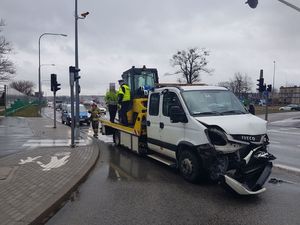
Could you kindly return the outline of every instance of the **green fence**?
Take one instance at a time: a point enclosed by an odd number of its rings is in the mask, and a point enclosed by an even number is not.
[[[9,108],[7,108],[5,112],[5,116],[9,116],[14,113],[22,109],[24,109],[30,106],[34,105],[38,105],[38,101],[37,100],[31,101],[26,99],[20,100],[22,99],[18,99],[16,100],[11,104]]]

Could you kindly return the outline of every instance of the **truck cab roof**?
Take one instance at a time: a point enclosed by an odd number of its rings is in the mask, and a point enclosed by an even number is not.
[[[187,91],[204,90],[229,90],[223,87],[213,86],[197,85],[189,85],[191,86],[183,85],[173,85],[175,86],[171,86],[163,87],[155,89],[155,91],[161,92],[162,91],[168,89],[168,90]]]

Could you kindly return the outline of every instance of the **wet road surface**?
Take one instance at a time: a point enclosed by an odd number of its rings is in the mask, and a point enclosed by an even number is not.
[[[88,225],[99,224],[231,224],[299,224],[300,218],[299,213],[300,203],[299,199],[300,193],[300,177],[274,168],[271,178],[276,178],[282,181],[275,184],[266,183],[267,191],[259,196],[245,197],[236,196],[229,193],[216,184],[205,182],[196,185],[185,182],[176,171],[150,159],[140,157],[122,148],[117,148],[113,144],[98,142],[101,150],[101,155],[96,167],[87,180],[81,187],[74,198],[70,201],[47,223],[48,225],[69,224],[77,225],[82,224]]]

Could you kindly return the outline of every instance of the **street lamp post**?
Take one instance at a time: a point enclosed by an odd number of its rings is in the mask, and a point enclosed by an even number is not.
[[[44,33],[39,36],[38,45],[39,53],[38,51],[39,57],[38,74],[38,86],[39,90],[38,94],[39,102],[39,111],[41,115],[41,101],[42,97],[41,82],[41,67],[40,50],[40,46],[41,38],[46,35],[53,35],[62,36],[66,37],[67,35],[66,34],[54,33]]]
[[[274,61],[273,60],[274,65],[273,76],[273,85],[272,92],[274,95],[275,85],[275,66],[276,62]]]
[[[78,50],[78,19],[85,19],[89,12],[82,13],[81,16],[78,16],[78,7],[77,0],[75,0],[75,68],[78,69],[79,69]],[[78,77],[75,82],[75,124],[75,136],[77,140],[79,137],[79,130],[80,126],[79,117],[79,94],[80,90],[79,79]],[[74,104],[74,103],[70,103],[73,104]]]

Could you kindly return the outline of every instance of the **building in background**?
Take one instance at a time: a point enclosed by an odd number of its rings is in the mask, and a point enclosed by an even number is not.
[[[280,87],[279,98],[280,103],[283,104],[300,104],[300,86],[286,87],[282,87],[284,86]]]

